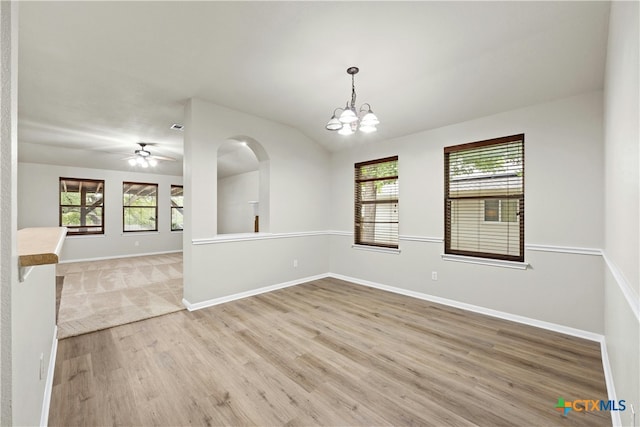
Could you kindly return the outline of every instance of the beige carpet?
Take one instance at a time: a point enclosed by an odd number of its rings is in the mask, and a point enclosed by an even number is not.
[[[57,269],[57,276],[64,276],[58,316],[58,339],[65,338],[178,311],[184,309],[181,301],[183,290],[182,253],[169,254],[98,261],[58,264]]]

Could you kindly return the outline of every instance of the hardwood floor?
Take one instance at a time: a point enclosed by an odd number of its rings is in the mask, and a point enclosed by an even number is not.
[[[609,412],[571,412],[565,417],[554,408],[558,399],[607,399],[599,343],[592,342],[333,279],[324,279],[192,312],[183,311],[59,341],[49,423],[58,426],[85,425],[321,425],[546,426],[553,425],[596,426],[611,425]]]

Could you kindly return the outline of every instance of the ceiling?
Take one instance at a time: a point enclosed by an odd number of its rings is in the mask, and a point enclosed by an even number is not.
[[[127,170],[131,167],[122,159],[132,154],[138,141],[154,143],[152,154],[178,159],[160,163],[157,173],[182,174],[182,132],[169,129],[173,123],[182,123],[184,103],[193,96],[293,127],[331,151],[372,143],[545,101],[603,88],[609,7],[607,2],[350,2],[45,2],[20,2],[19,20],[19,161]],[[381,122],[378,133],[345,137],[323,129],[335,108],[343,106],[350,96],[350,79],[345,70],[354,65],[361,69],[356,78],[357,104],[370,103]]]

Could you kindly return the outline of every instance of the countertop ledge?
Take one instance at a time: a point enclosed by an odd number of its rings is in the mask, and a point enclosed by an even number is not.
[[[35,227],[22,229],[18,231],[17,240],[17,247],[20,267],[27,267],[32,266],[58,263],[63,243],[67,233],[67,227]]]

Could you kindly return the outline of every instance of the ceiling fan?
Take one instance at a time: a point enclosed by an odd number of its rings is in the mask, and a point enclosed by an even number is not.
[[[141,147],[135,150],[134,155],[125,159],[132,166],[139,166],[143,168],[154,167],[158,164],[158,160],[175,161],[174,158],[159,156],[153,156],[149,150],[145,147],[152,144],[141,142],[137,144]]]

